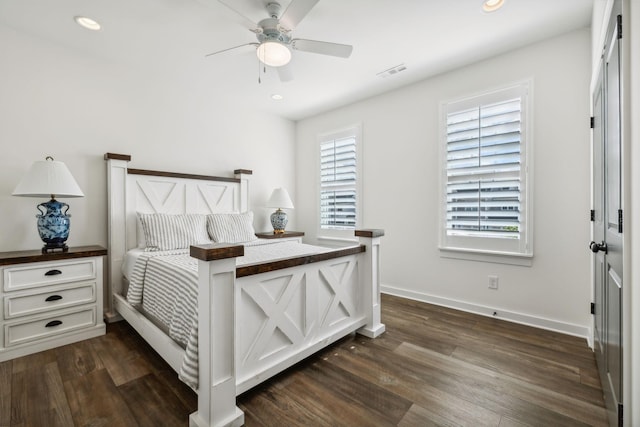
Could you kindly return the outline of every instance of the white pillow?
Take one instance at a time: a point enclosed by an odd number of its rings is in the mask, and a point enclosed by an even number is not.
[[[137,213],[136,218],[136,237],[137,247],[143,249],[147,247],[146,243],[144,231],[140,217],[140,213]]]
[[[166,214],[142,214],[138,214],[143,229],[146,246],[145,251],[155,251],[181,249],[185,249],[194,244],[211,243],[206,228],[206,216],[199,214],[180,214],[176,215]]]
[[[211,239],[215,242],[236,243],[253,241],[257,239],[253,225],[253,212],[250,211],[238,214],[211,214],[207,216],[207,230]]]

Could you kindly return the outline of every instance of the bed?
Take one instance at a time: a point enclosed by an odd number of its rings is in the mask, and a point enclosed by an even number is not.
[[[200,233],[202,216],[206,218],[208,237],[212,236],[212,222],[219,218],[250,219],[249,190],[252,171],[236,170],[233,177],[215,177],[129,168],[130,155],[107,153],[108,227],[108,295],[104,318],[109,322],[124,319],[147,341],[198,394],[198,409],[189,418],[190,426],[235,426],[244,424],[244,414],[236,405],[236,396],[345,336],[355,332],[374,339],[386,330],[380,319],[379,250],[382,230],[355,230],[358,243],[335,249],[322,248],[284,239],[230,243],[223,230],[212,242],[205,242],[178,249],[160,244],[157,251],[145,251],[153,237],[141,244],[141,238],[158,219],[197,218],[195,229]],[[141,281],[153,277],[152,264],[162,269],[171,264],[171,273],[161,270],[158,277],[169,277],[158,296],[173,292],[181,296],[195,293],[194,302],[185,304],[194,317],[193,326],[185,320],[177,323],[183,340],[176,339],[174,332],[147,310],[153,301],[152,291],[144,292]],[[185,270],[185,291],[177,289],[177,270]],[[144,294],[150,305],[143,308]]]

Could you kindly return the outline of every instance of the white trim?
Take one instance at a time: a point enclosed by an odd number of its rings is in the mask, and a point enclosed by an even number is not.
[[[533,256],[525,254],[516,254],[504,252],[490,251],[479,251],[462,248],[451,248],[439,247],[441,258],[446,258],[473,261],[494,263],[512,265],[531,267],[533,264]]]
[[[587,340],[589,347],[593,347],[591,327],[562,322],[551,319],[544,318],[516,312],[503,310],[497,307],[490,307],[481,305],[427,294],[394,287],[389,285],[381,285],[381,292],[383,293],[455,309],[488,317],[492,317],[511,322],[583,338]]]
[[[640,227],[632,226],[626,236],[627,240],[624,245],[631,250],[625,253],[626,279],[626,288],[632,291],[626,295],[624,310],[628,311],[628,323],[623,323],[624,337],[626,344],[625,354],[628,362],[624,367],[628,371],[626,385],[623,391],[626,400],[624,409],[627,425],[640,425],[640,326],[640,291]],[[623,16],[623,34],[625,28],[629,29],[626,41],[623,45],[623,55],[628,58],[623,69],[624,82],[629,85],[627,104],[629,108],[625,113],[625,121],[628,138],[625,139],[629,151],[626,159],[629,166],[640,164],[640,150],[636,149],[640,146],[640,123],[632,118],[640,115],[640,56],[636,54],[640,48],[640,6],[637,2],[626,0],[623,4],[623,10],[627,11]],[[625,215],[628,224],[640,224],[640,170],[636,167],[629,167],[629,171],[625,177],[627,188],[625,192],[626,202],[629,208]]]

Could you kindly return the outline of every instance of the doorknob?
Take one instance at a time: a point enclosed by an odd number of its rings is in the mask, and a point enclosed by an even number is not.
[[[598,253],[600,251],[604,251],[605,255],[606,254],[608,253],[608,249],[607,244],[603,241],[599,244],[593,241],[591,241],[589,246],[590,250],[594,253]]]

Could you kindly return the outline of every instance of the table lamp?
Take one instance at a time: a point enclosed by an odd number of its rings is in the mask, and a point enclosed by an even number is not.
[[[13,196],[38,197],[51,197],[51,201],[40,203],[37,208],[41,214],[36,215],[39,235],[45,244],[42,249],[43,253],[59,250],[68,251],[66,241],[69,235],[70,217],[67,213],[69,205],[55,200],[55,197],[83,197],[84,195],[65,164],[49,156],[43,161],[36,161],[26,173],[13,192]]]
[[[281,209],[293,209],[294,207],[290,197],[286,189],[282,188],[275,188],[273,191],[268,201],[266,206],[272,208],[278,208],[275,212],[271,214],[270,219],[274,230],[274,234],[284,233],[286,225],[288,221],[287,214]]]

